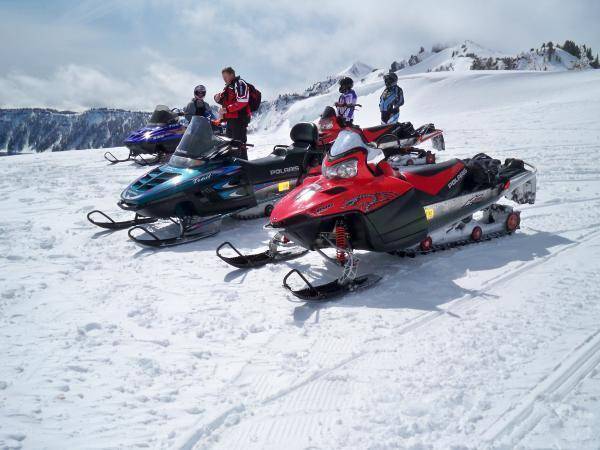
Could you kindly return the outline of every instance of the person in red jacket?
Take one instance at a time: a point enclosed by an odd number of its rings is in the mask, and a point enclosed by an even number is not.
[[[227,136],[245,144],[247,141],[247,129],[251,115],[249,104],[249,89],[247,83],[237,75],[232,67],[227,67],[222,70],[222,75],[223,79],[226,84],[222,92],[215,94],[214,99],[220,105],[219,114],[221,118],[227,121]],[[239,154],[241,158],[247,159],[247,147],[241,146]]]

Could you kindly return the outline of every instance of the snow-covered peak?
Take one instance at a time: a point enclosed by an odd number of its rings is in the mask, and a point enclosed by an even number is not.
[[[406,59],[395,61],[392,65],[392,69],[400,75],[406,75],[420,73],[446,71],[491,70],[525,70],[558,71],[589,68],[590,65],[586,58],[578,58],[555,46],[548,46],[544,44],[539,48],[516,54],[510,54],[487,48],[471,40],[465,40],[459,44],[435,51],[428,51],[422,48],[415,54]]]
[[[358,79],[362,78],[376,69],[365,63],[357,61],[342,71],[337,74],[341,77],[344,76],[348,76],[352,78],[358,78]]]

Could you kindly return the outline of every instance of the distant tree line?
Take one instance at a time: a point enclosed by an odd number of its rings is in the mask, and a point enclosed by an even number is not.
[[[579,46],[572,40],[566,40],[562,46],[558,45],[556,46],[558,47],[574,56],[579,59],[586,58],[592,68],[596,69],[600,68],[600,63],[598,54],[597,52],[594,59],[592,48],[585,45]]]
[[[600,68],[600,63],[598,53],[594,59],[592,48],[585,45],[579,46],[572,40],[566,40],[563,45],[555,44],[551,41],[542,43],[541,47],[538,49],[531,48],[529,54],[523,53],[515,57],[491,58],[480,57],[473,53],[467,53],[465,56],[473,58],[471,70],[512,70],[517,69],[520,61],[537,66],[535,56],[542,56],[544,61],[543,70],[547,70],[546,62],[556,61],[561,63],[561,58],[556,52],[556,48],[559,48],[580,60],[574,67],[591,67],[595,69]]]

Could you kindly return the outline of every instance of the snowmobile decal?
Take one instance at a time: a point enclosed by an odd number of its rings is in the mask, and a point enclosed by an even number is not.
[[[290,181],[286,181],[278,183],[278,191],[281,192],[289,190],[291,186],[290,183]]]
[[[347,201],[342,207],[342,209],[355,208],[365,213],[371,211],[375,205],[383,206],[383,204],[387,203],[397,197],[396,193],[390,192],[378,192],[373,194],[362,194]]]
[[[330,204],[323,205],[316,208],[314,210],[312,213],[314,215],[320,215],[324,213],[328,210],[333,207],[333,203],[328,203]]]
[[[455,185],[463,178],[465,177],[467,173],[467,169],[465,168],[460,172],[459,172],[457,176],[448,183],[448,189],[450,189]]]
[[[279,169],[274,169],[270,170],[270,174],[273,175],[279,175],[286,174],[292,172],[297,172],[301,169],[300,168],[299,166],[292,166],[288,167]]]
[[[484,195],[482,194],[478,194],[468,200],[467,201],[463,206],[464,207],[466,207],[472,205],[472,204],[481,202],[484,198]]]
[[[222,168],[211,171],[193,179],[193,184],[202,183],[208,181],[212,178],[217,176],[224,175],[229,175],[234,173],[240,170],[240,166],[230,166]]]

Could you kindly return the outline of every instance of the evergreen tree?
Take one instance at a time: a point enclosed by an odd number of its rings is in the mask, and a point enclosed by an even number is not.
[[[569,53],[577,58],[581,58],[581,52],[580,48],[576,45],[574,41],[568,40],[567,39],[562,47],[563,50]]]
[[[594,59],[592,51],[592,49],[588,47],[587,49],[586,47],[586,54],[587,58],[591,61]]]
[[[549,41],[547,44],[547,49],[549,61],[551,61],[553,56],[555,52],[554,46],[552,41]]]

